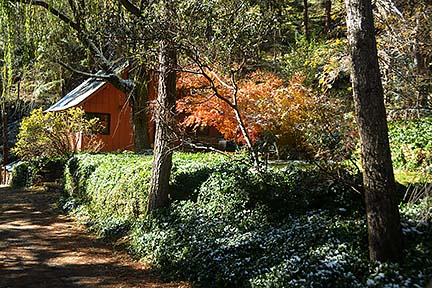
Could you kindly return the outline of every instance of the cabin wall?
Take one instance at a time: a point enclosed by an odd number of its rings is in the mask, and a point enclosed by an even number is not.
[[[104,113],[110,115],[109,135],[98,134],[97,138],[103,141],[104,145],[101,151],[132,150],[134,149],[134,144],[132,128],[130,121],[131,117],[131,108],[126,101],[126,95],[114,87],[110,84],[107,84],[80,105],[84,111],[92,113]]]

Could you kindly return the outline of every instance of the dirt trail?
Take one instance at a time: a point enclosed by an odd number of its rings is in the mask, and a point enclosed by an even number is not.
[[[85,231],[66,216],[62,215],[53,206],[58,196],[53,192],[24,190],[16,190],[6,187],[0,187],[0,288],[13,287],[56,287],[159,287],[163,288],[174,287],[187,287],[187,284],[171,283],[161,283],[145,269],[144,265],[130,260],[125,252],[113,250],[109,245],[102,242],[89,235]]]

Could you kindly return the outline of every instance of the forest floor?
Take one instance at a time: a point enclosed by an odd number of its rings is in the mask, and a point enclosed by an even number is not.
[[[0,191],[0,288],[13,287],[57,287],[161,287],[190,287],[184,283],[163,283],[150,273],[148,268],[144,264],[132,261],[125,251],[104,242],[89,234],[71,218],[60,213],[55,204],[58,198],[57,193],[40,189],[17,190],[1,186]]]

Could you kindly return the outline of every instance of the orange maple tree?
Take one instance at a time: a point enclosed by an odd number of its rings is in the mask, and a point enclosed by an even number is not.
[[[215,89],[218,94],[232,103],[234,97],[236,97],[237,105],[249,136],[254,142],[261,137],[263,132],[270,132],[275,135],[279,145],[292,145],[296,134],[301,130],[301,125],[316,113],[316,99],[311,90],[303,85],[304,77],[300,75],[295,75],[286,83],[277,75],[271,72],[259,70],[248,74],[234,86],[226,85],[230,80],[209,72],[210,80],[202,75],[189,73],[181,73],[178,78],[177,88],[180,99],[177,104],[178,111],[185,115],[182,125],[186,127],[196,128],[202,126],[213,126],[227,139],[234,140],[240,143],[244,142],[244,137],[241,132],[233,110],[228,103],[216,96]]]

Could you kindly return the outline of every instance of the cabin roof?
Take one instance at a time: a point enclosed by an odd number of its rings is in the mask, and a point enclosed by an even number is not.
[[[109,82],[93,77],[86,80],[46,110],[45,112],[53,112],[65,110],[76,106],[80,104],[91,96],[99,90]],[[116,73],[120,73],[122,74],[128,69],[129,65],[128,61],[126,61],[118,67],[115,71]],[[96,74],[102,73],[101,71]]]
[[[89,78],[82,83],[50,107],[45,112],[53,112],[65,110],[74,107],[78,105],[88,98],[104,86],[107,82],[93,78]]]

